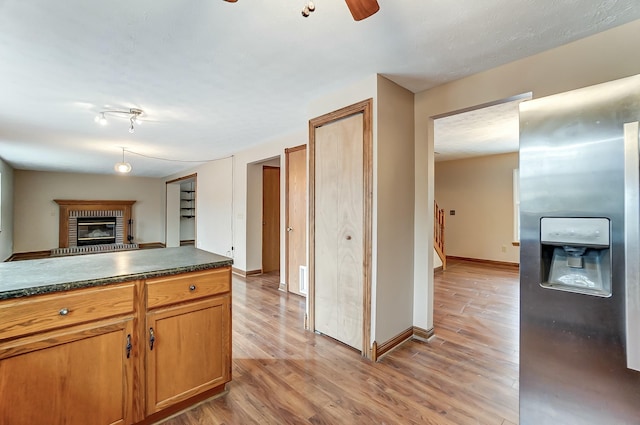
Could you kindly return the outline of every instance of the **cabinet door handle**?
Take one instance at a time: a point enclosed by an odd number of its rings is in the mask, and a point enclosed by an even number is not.
[[[190,285],[189,288],[190,291],[195,291],[196,289],[196,285]]]
[[[69,314],[69,310],[67,308],[63,308],[59,310],[59,315],[63,316],[67,316]]]
[[[129,358],[130,358],[131,351],[132,349],[131,336],[129,333],[127,336],[126,342],[127,340],[126,347],[126,357]]]
[[[150,327],[149,330],[149,340],[150,350],[152,351],[154,347],[155,339],[154,331],[152,327]]]

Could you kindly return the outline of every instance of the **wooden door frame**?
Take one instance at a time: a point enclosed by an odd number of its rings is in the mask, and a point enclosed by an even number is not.
[[[308,145],[304,144],[290,148],[285,148],[285,227],[285,232],[289,225],[289,189],[290,163],[289,154],[301,150],[306,149]],[[286,279],[284,279],[284,283],[281,284],[279,289],[285,292],[289,292],[289,281],[290,277],[288,272],[289,270],[289,255],[290,251],[289,244],[289,234],[288,230],[285,234],[285,269]],[[305,233],[306,229],[304,229]]]
[[[365,100],[309,120],[309,179],[308,183],[309,205],[309,285],[308,298],[309,313],[306,321],[308,329],[315,331],[315,150],[316,146],[315,135],[316,128],[347,117],[361,113],[363,114],[363,181],[364,185],[363,202],[364,213],[363,218],[364,223],[363,236],[363,305],[362,356],[371,360],[372,352],[370,340],[371,336],[371,303],[372,281],[372,201],[373,179],[373,149],[372,112],[373,98]]]

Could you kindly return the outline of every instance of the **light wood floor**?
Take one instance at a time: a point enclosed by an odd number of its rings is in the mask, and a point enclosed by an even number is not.
[[[385,356],[375,364],[361,358],[358,353],[330,339],[302,330],[304,307],[303,298],[278,292],[278,276],[233,277],[233,380],[226,395],[203,404],[165,422],[166,425],[223,424],[367,424],[510,425],[518,423],[518,274],[516,269],[454,260],[445,272],[437,273],[435,289],[435,336],[428,342],[410,341]]]

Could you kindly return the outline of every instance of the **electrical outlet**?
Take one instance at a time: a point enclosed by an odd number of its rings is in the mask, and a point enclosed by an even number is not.
[[[501,252],[506,253],[507,249],[508,248],[504,245],[502,245],[501,250]]]

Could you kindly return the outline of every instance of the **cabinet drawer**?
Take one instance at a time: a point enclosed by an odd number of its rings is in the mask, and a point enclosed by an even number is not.
[[[134,282],[122,285],[93,288],[8,300],[0,303],[0,340],[53,329],[132,312],[134,308]]]
[[[160,278],[151,279],[147,281],[147,308],[150,309],[166,305],[197,299],[230,291],[230,283],[231,279],[229,266],[222,268],[198,272],[194,272]]]

